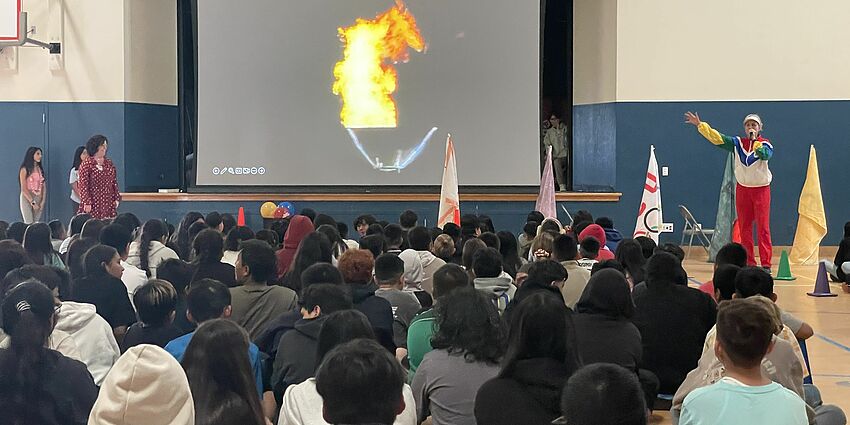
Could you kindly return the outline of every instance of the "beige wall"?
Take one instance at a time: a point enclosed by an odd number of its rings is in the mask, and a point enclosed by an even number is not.
[[[124,60],[125,78],[124,85],[126,101],[131,102],[177,105],[177,9],[175,0],[125,0],[126,7],[124,11],[125,25],[125,40]]]
[[[843,0],[822,0],[814,3],[791,0],[715,0],[708,2],[673,0],[575,0],[574,84],[576,104],[616,101],[771,100],[821,100],[850,99],[850,49],[845,48],[850,36],[850,2]],[[615,30],[608,27],[613,21]]]
[[[574,104],[586,104],[612,102],[616,100],[616,78],[618,67],[616,54],[617,50],[617,0],[574,0],[574,79]]]
[[[37,27],[37,33],[31,37],[46,42],[52,34],[63,31],[63,69],[51,72],[48,67],[48,52],[38,47],[17,47],[17,68],[10,70],[0,70],[0,101],[77,101],[120,102],[125,101],[176,105],[177,72],[176,67],[176,3],[172,0],[23,0],[23,8],[28,14],[28,25]],[[64,10],[61,26],[49,18],[50,4],[63,6]]]

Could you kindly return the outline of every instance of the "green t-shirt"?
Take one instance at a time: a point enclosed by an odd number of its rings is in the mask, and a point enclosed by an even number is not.
[[[425,355],[433,349],[431,345],[431,339],[433,335],[436,322],[435,314],[433,308],[425,311],[415,316],[408,328],[407,343],[409,367],[409,371],[408,382],[412,381],[414,375]]]

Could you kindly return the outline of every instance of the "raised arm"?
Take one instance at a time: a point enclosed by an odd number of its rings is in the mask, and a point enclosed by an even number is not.
[[[708,123],[701,121],[697,113],[687,112],[685,114],[685,119],[686,123],[696,126],[700,134],[713,144],[725,150],[734,151],[735,143],[733,138],[725,135],[710,127]]]

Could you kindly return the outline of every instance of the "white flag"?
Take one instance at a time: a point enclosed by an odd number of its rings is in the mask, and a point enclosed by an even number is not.
[[[451,222],[460,225],[460,215],[458,187],[455,153],[452,140],[450,133],[447,138],[445,159],[442,179],[437,227],[441,228],[447,223]]]
[[[658,244],[659,234],[662,228],[663,221],[661,195],[657,161],[656,160],[654,146],[650,146],[650,156],[644,189],[640,206],[638,213],[636,225],[633,237],[644,236],[651,238]]]

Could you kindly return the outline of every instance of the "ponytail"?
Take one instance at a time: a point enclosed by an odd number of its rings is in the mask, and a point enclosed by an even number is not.
[[[140,242],[139,252],[140,268],[145,271],[148,277],[151,276],[149,255],[152,242],[161,240],[166,234],[165,225],[159,220],[153,219],[147,221],[143,227]]]
[[[53,297],[52,292],[43,283],[30,279],[16,286],[8,293],[2,305],[3,329],[9,335],[11,342],[8,354],[0,364],[0,376],[4,376],[7,381],[3,385],[8,395],[3,407],[3,415],[13,423],[37,423],[40,419],[40,410],[55,403],[48,393],[42,389],[46,380],[45,373],[49,369],[46,345],[52,329],[50,321],[54,314]]]

